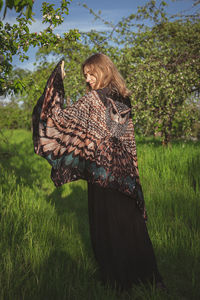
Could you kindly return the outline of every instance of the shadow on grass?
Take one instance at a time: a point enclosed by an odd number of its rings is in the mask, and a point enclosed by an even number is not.
[[[146,290],[146,292],[139,287],[133,287],[132,292],[126,293],[126,297],[122,294],[120,299],[138,299],[136,293],[141,294],[142,295],[140,299],[186,299],[198,299],[197,296],[200,292],[198,285],[197,278],[200,275],[198,269],[197,260],[200,260],[200,255],[196,258],[188,254],[183,244],[173,252],[172,250],[163,248],[157,249],[156,254],[159,269],[169,291],[168,295],[164,292],[161,296],[157,295],[156,298],[152,294],[152,298],[150,296],[150,291]],[[75,214],[78,225],[78,231],[86,253],[89,257],[93,257],[93,253],[89,235],[87,197],[87,191],[79,186],[71,185],[71,194],[68,196],[62,197],[63,188],[61,187],[55,190],[46,200],[55,206],[56,211],[60,218],[61,222],[67,223],[66,218],[67,214]],[[93,279],[97,282],[99,279],[99,274],[97,271]],[[146,293],[146,298],[143,293]],[[100,297],[96,299],[101,299]]]
[[[188,178],[189,182],[194,190],[196,192],[200,187],[200,175],[199,177],[200,171],[200,157],[198,153],[195,157],[194,154],[192,158],[188,160],[187,165],[188,163]]]
[[[67,224],[67,218],[72,215],[74,215],[78,226],[77,230],[79,233],[85,249],[88,255],[92,255],[91,245],[89,231],[88,211],[87,188],[84,188],[76,183],[70,183],[70,191],[67,196],[63,196],[63,192],[65,188],[64,186],[59,187],[54,190],[50,195],[46,197],[47,202],[50,202],[54,206],[61,223],[63,224]],[[84,182],[84,186],[88,186],[86,182]]]
[[[163,276],[163,278],[168,290],[168,294],[165,296],[168,296],[170,300],[175,299],[191,300],[192,299],[200,299],[200,292],[199,281],[198,279],[200,275],[199,263],[197,263],[200,258],[200,254],[196,258],[185,250],[184,246],[175,249],[176,253],[167,249],[161,249],[157,251],[158,264],[160,271]]]
[[[26,299],[35,300],[76,299],[87,299],[83,297],[87,294],[87,289],[89,292],[90,284],[94,286],[95,282],[90,273],[86,270],[78,263],[71,256],[65,249],[62,249],[63,245],[63,241],[56,239],[56,246],[52,247],[46,259],[42,260],[38,266],[32,265],[32,263],[28,264],[22,268],[22,263],[15,268],[9,278],[10,288],[5,287],[0,287],[4,290],[2,294],[4,299]],[[55,238],[51,236],[52,242]]]
[[[40,266],[38,274],[38,287],[34,294],[32,295],[33,299],[53,299],[75,299],[76,296],[80,296],[76,298],[81,300],[81,286],[84,290],[84,282],[86,278],[89,278],[89,274],[88,274],[77,264],[66,251],[62,250],[62,245],[57,245],[56,249],[51,252],[46,261]]]

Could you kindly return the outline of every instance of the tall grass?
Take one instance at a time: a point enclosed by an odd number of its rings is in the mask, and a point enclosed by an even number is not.
[[[102,286],[99,280],[98,268],[94,259],[89,238],[87,202],[87,183],[82,180],[68,184],[56,189],[50,179],[50,167],[46,161],[34,154],[30,133],[22,130],[5,132],[10,144],[2,143],[0,147],[0,218],[1,222],[0,231],[0,299],[59,299],[103,299],[200,299],[200,287],[198,282],[200,277],[200,220],[199,216],[200,206],[200,143],[174,143],[172,147],[164,148],[155,140],[137,140],[138,155],[140,175],[148,213],[148,229],[155,251],[159,269],[170,292],[166,293],[157,291],[154,287],[134,286],[130,292],[119,294],[108,287]]]

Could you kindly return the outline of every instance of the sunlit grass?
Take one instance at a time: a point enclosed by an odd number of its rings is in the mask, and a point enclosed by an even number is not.
[[[198,281],[200,277],[200,220],[199,216],[200,206],[200,144],[179,142],[168,148],[163,148],[157,140],[148,140],[138,139],[137,145],[140,175],[148,213],[148,228],[155,251],[159,267],[169,291],[168,294],[156,291],[153,287],[133,287],[132,292],[119,294],[108,287],[104,287],[100,284],[98,270],[91,247],[88,226],[87,189],[87,184],[84,180],[68,184],[56,189],[50,179],[50,167],[46,161],[33,153],[33,147],[30,133],[22,130],[5,131],[9,144],[2,142],[0,148],[0,218],[1,222],[0,231],[0,299],[92,299],[106,299],[200,299],[200,289]]]

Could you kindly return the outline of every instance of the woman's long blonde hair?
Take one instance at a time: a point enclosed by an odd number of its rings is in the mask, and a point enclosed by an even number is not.
[[[101,89],[107,87],[109,88],[111,94],[112,93],[117,93],[123,96],[124,97],[130,96],[130,92],[126,87],[125,81],[111,60],[107,55],[100,53],[96,53],[85,60],[85,61],[82,65],[82,69],[83,73],[88,72],[91,74],[96,77],[96,84],[94,88],[95,89]]]

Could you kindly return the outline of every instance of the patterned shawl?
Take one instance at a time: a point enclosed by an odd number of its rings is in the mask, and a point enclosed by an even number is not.
[[[52,167],[51,177],[55,185],[59,186],[65,183],[80,179],[84,179],[91,183],[96,183],[103,187],[115,189],[129,196],[135,200],[145,219],[147,219],[142,190],[139,179],[134,132],[134,128],[131,116],[131,107],[129,98],[124,99],[107,93],[107,89],[99,90],[93,90],[82,97],[74,104],[63,109],[64,98],[63,71],[64,62],[60,61],[54,70],[48,80],[43,94],[38,101],[33,111],[33,140],[35,153],[46,158]]]

